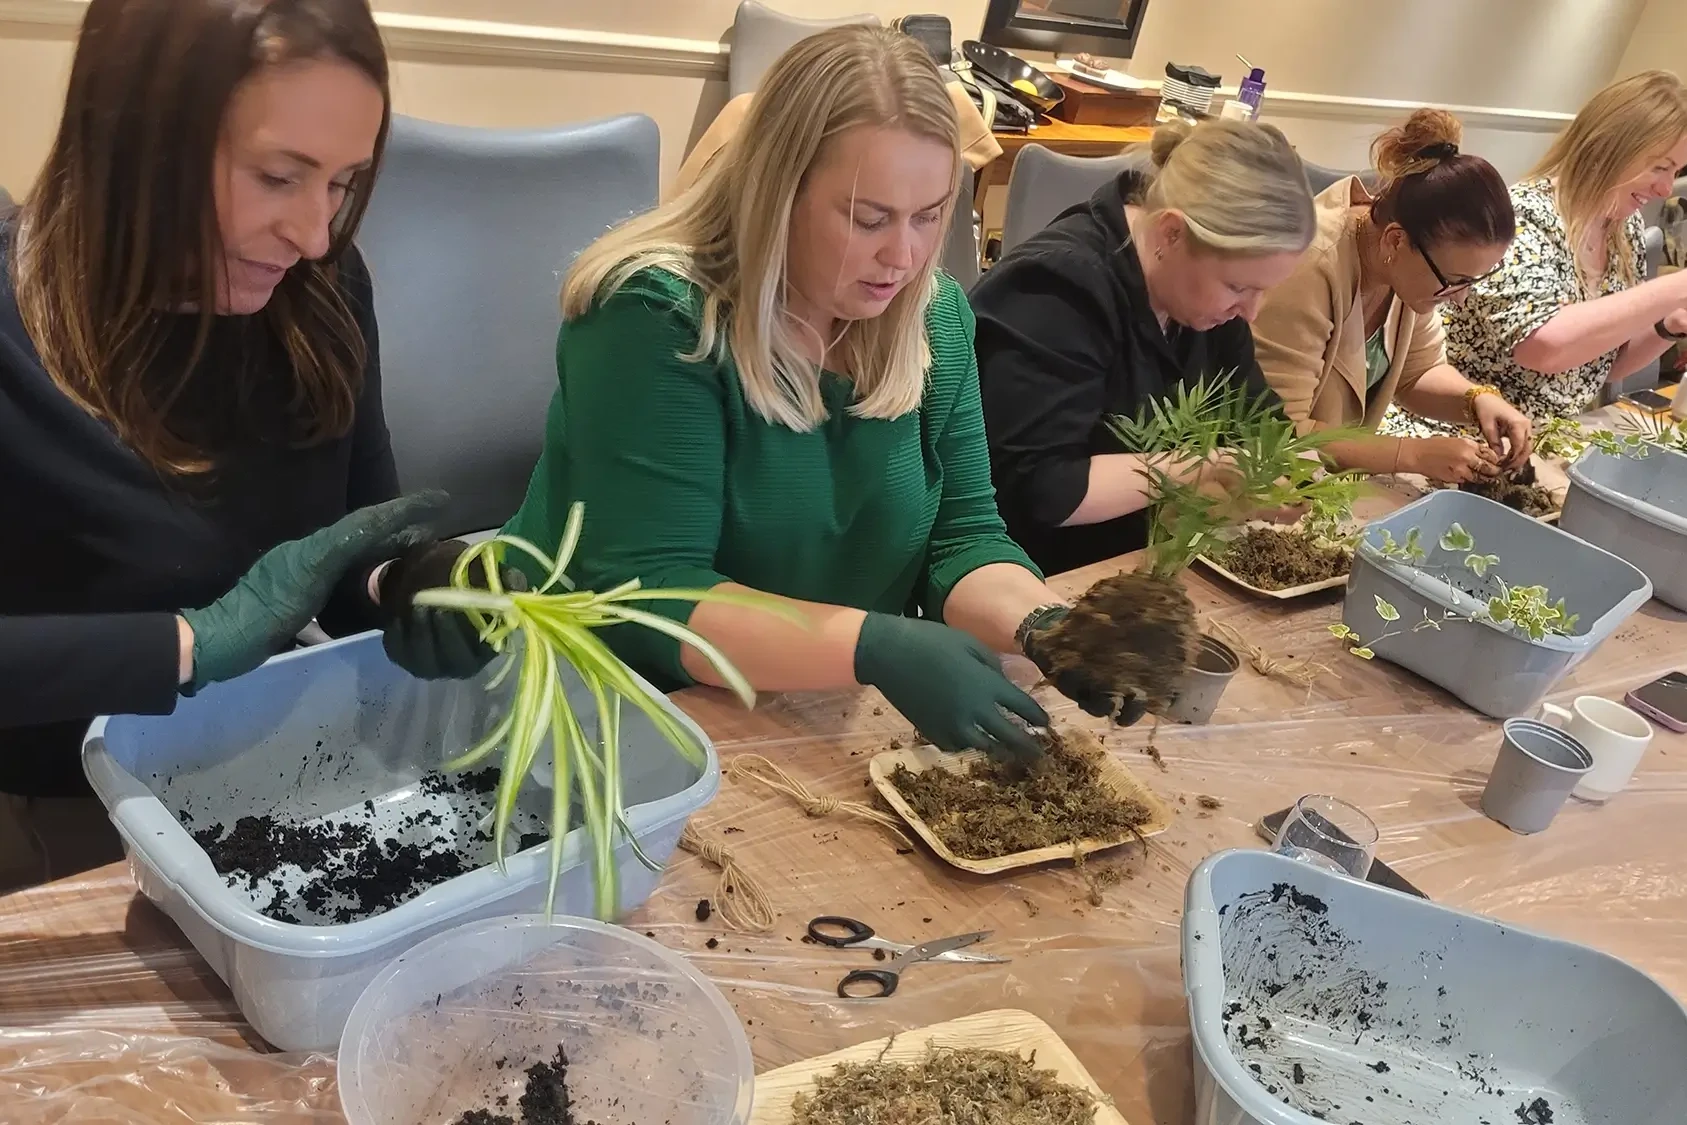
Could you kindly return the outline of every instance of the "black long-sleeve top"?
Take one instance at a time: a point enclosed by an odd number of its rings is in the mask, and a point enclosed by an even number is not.
[[[55,387],[21,322],[10,275],[11,227],[0,222],[0,791],[43,796],[87,793],[78,753],[90,717],[107,713],[169,713],[176,702],[179,659],[176,613],[208,604],[229,590],[267,548],[324,527],[352,509],[394,497],[398,479],[382,408],[376,328],[369,272],[355,250],[340,265],[340,283],[369,350],[354,426],[346,435],[302,447],[293,436],[291,371],[285,347],[260,317],[219,316],[186,391],[170,412],[172,429],[209,449],[216,467],[204,476],[164,478]],[[351,632],[372,624],[364,571],[346,575],[320,621],[329,632]],[[184,313],[173,326],[159,365],[185,363],[199,318]],[[235,393],[242,382],[253,388],[248,402]],[[235,380],[242,368],[256,378]]]
[[[1008,531],[1045,573],[1054,574],[1142,548],[1146,542],[1146,518],[1141,512],[1091,525],[1060,527],[1086,497],[1091,456],[1124,451],[1106,424],[1109,415],[1132,415],[1179,384],[1234,371],[1252,394],[1271,394],[1255,357],[1250,325],[1240,317],[1204,332],[1172,324],[1163,331],[1149,302],[1141,266],[1125,220],[1125,205],[1145,187],[1141,172],[1127,171],[1010,252],[984,276],[970,294],[977,318],[976,345],[994,485]]]

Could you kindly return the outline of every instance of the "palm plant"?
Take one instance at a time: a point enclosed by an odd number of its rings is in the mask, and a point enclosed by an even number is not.
[[[1325,512],[1350,511],[1360,486],[1358,473],[1327,471],[1320,452],[1329,444],[1363,435],[1354,428],[1331,428],[1300,434],[1268,391],[1253,395],[1232,381],[1233,373],[1178,386],[1168,398],[1154,399],[1134,418],[1112,417],[1108,424],[1127,452],[1144,454],[1152,495],[1147,565],[1149,573],[1163,577],[1175,575],[1213,544],[1214,534],[1248,511],[1309,506]],[[1220,495],[1212,494],[1206,474],[1222,462],[1227,479]],[[1193,479],[1186,479],[1186,465],[1201,464]]]

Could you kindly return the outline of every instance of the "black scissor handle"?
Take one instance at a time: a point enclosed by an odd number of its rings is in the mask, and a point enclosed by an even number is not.
[[[814,941],[830,947],[843,948],[860,943],[874,936],[874,930],[863,922],[846,916],[819,916],[808,922],[807,934]],[[843,934],[838,934],[836,930],[843,930]]]
[[[837,989],[837,995],[842,998],[857,999],[889,997],[895,992],[899,981],[898,973],[877,969],[861,969],[851,971],[841,979]],[[850,991],[852,986],[871,984],[877,987],[877,991]]]

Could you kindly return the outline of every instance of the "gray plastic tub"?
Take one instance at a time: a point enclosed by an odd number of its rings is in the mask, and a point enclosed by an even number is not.
[[[1197,1125],[1316,1125],[1320,1121],[1374,1125],[1519,1125],[1678,1125],[1687,1120],[1687,1011],[1648,975],[1607,954],[1338,875],[1297,860],[1261,851],[1231,850],[1209,857],[1194,872],[1187,887],[1182,932],[1183,971],[1192,1029]]]
[[[420,681],[389,663],[376,633],[285,654],[246,676],[184,699],[171,717],[103,717],[92,724],[83,747],[84,769],[123,839],[139,889],[172,919],[231,990],[242,1013],[262,1037],[282,1050],[332,1050],[359,993],[382,966],[434,933],[481,918],[544,911],[549,849],[541,844],[508,857],[506,873],[495,869],[490,844],[473,841],[479,810],[418,783],[422,777],[477,738],[493,705],[479,682]],[[256,889],[224,879],[178,818],[185,812],[191,828],[262,814],[334,824],[368,823],[377,836],[433,842],[448,834],[473,868],[381,913],[338,924],[289,924],[259,912],[278,893],[294,904],[305,874],[292,866]],[[718,762],[702,730],[664,700],[663,705],[705,746],[707,761],[701,770],[680,758],[636,708],[623,708],[622,755],[629,826],[648,857],[665,864],[691,814],[709,802],[719,788]],[[592,885],[581,828],[566,838],[556,904],[558,914],[591,914]],[[659,879],[624,844],[617,852],[622,910],[642,904]],[[550,797],[532,783],[523,791],[516,826],[524,832],[543,828]]]
[[[1687,455],[1655,448],[1644,458],[1614,456],[1591,449],[1568,470],[1570,483],[1560,523],[1564,530],[1624,558],[1646,574],[1658,599],[1677,609],[1687,610]]]
[[[1438,490],[1369,525],[1356,551],[1343,608],[1343,620],[1376,654],[1441,686],[1480,712],[1499,718],[1533,714],[1541,700],[1569,670],[1591,653],[1651,596],[1651,584],[1643,573],[1616,555],[1483,497],[1454,490]],[[1445,621],[1440,629],[1411,629],[1426,616],[1440,620],[1444,614],[1472,615],[1482,610],[1488,597],[1479,579],[1463,569],[1463,554],[1441,551],[1437,541],[1455,521],[1471,534],[1479,553],[1498,555],[1500,563],[1488,572],[1488,589],[1497,575],[1513,586],[1545,585],[1552,599],[1565,598],[1569,612],[1580,616],[1572,635],[1533,640],[1508,626],[1478,621]],[[1428,554],[1422,568],[1444,568],[1460,578],[1457,586],[1424,569],[1382,556],[1379,546],[1384,529],[1399,543],[1415,527]],[[1401,621],[1387,626],[1376,613],[1378,596],[1398,609]]]

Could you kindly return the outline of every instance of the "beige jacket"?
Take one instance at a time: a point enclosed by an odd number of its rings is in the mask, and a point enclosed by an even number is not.
[[[1386,376],[1368,396],[1364,317],[1359,302],[1360,266],[1356,220],[1371,198],[1355,176],[1337,182],[1316,197],[1317,232],[1313,242],[1290,278],[1269,292],[1253,326],[1257,358],[1265,376],[1302,432],[1321,427],[1360,424],[1374,430],[1397,394],[1414,386],[1425,372],[1446,362],[1443,331],[1439,314],[1419,317],[1395,298],[1386,317],[1383,336],[1390,363]]]
[[[734,98],[725,105],[686,158],[668,191],[668,199],[681,194],[694,183],[709,160],[740,129],[749,109],[754,93],[748,92]],[[964,160],[973,171],[977,171],[1001,155],[1002,150],[963,85],[952,81],[947,87],[956,109]]]

